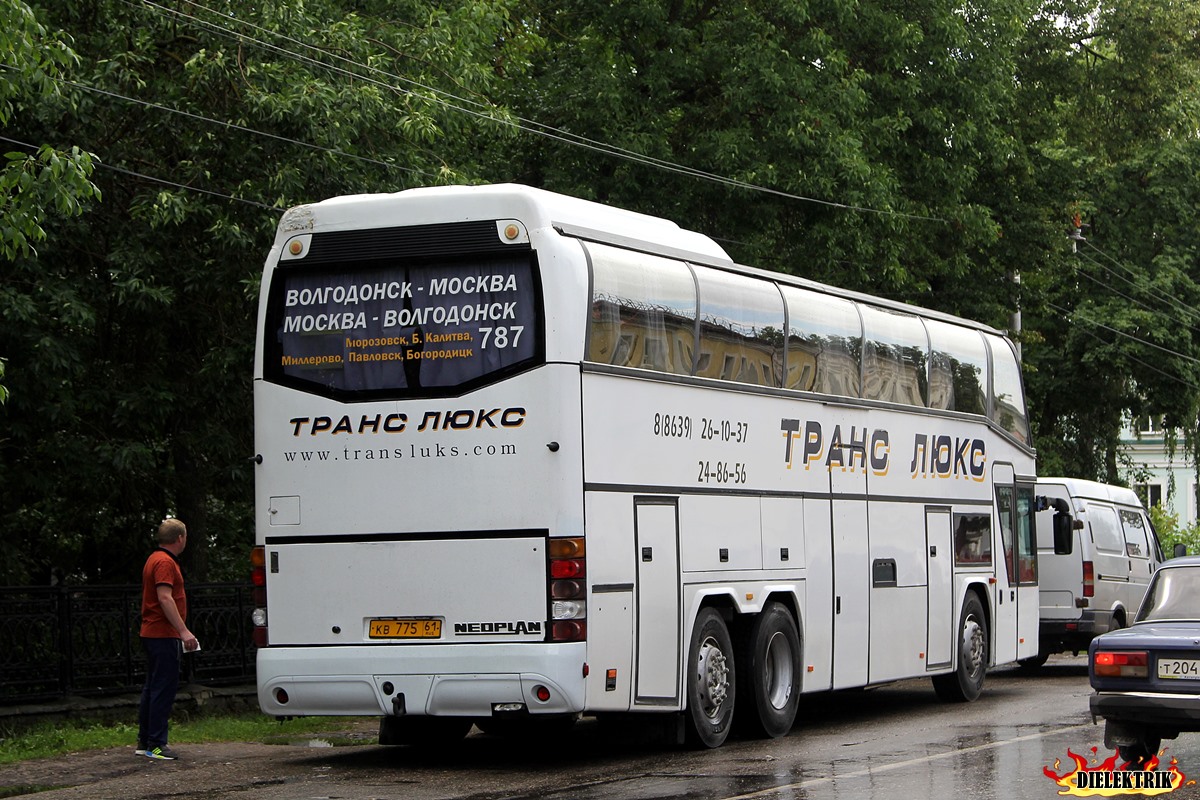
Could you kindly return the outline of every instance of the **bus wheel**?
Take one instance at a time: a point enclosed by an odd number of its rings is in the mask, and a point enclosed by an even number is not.
[[[738,710],[741,724],[749,734],[776,738],[786,735],[790,730],[797,714],[799,700],[801,644],[796,624],[790,612],[781,603],[769,602],[755,617],[737,655],[739,687],[739,695],[743,701]],[[753,706],[745,701],[753,697]]]
[[[955,672],[934,676],[932,680],[937,695],[941,700],[949,702],[966,702],[975,700],[981,692],[988,664],[988,633],[982,605],[977,594],[969,591],[964,602],[960,620],[958,642],[958,664]]]
[[[687,696],[687,712],[690,723],[687,734],[688,742],[696,746],[715,748],[723,744],[729,734],[735,704],[736,688],[736,672],[730,635],[722,616],[712,608],[702,609],[697,617],[690,640],[686,682]]]
[[[385,716],[380,719],[379,745],[409,745],[419,747],[435,747],[460,741],[468,734],[473,724],[471,719],[466,717],[392,716]]]

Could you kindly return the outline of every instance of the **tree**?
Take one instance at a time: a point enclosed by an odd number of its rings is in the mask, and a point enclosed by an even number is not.
[[[1057,6],[1054,18],[1043,22],[1040,40],[1031,40],[1024,86],[1058,112],[1034,140],[1050,181],[1042,183],[1038,197],[1057,196],[1057,203],[1042,202],[1042,219],[1066,234],[1076,214],[1084,225],[1074,246],[1060,234],[1056,254],[1025,282],[1026,321],[1039,340],[1025,352],[1039,445],[1039,472],[1120,481],[1116,451],[1121,421],[1130,416],[1162,416],[1194,443],[1200,385],[1198,368],[1200,319],[1193,310],[1200,297],[1196,172],[1200,169],[1200,145],[1197,141],[1200,12],[1193,3],[1111,0],[1098,6]],[[1049,50],[1036,47],[1050,37],[1060,44]]]
[[[63,151],[47,145],[40,145],[33,154],[19,151],[7,151],[0,175],[0,259],[8,260],[33,253],[33,243],[46,237],[42,224],[48,214],[76,215],[82,212],[86,201],[99,198],[99,189],[89,180],[94,168],[92,155],[75,147]],[[65,34],[51,32],[38,21],[32,9],[19,0],[0,6],[0,53],[4,54],[6,80],[0,83],[0,127],[7,127],[15,105],[36,101],[51,103],[61,100],[62,93],[56,79],[78,60]],[[24,144],[4,137],[8,144]]]
[[[1012,109],[1011,64],[1022,27],[1009,2],[974,3],[967,12],[950,0],[914,7],[909,3],[829,0],[734,4],[631,0],[607,5],[568,3],[525,15],[545,43],[534,59],[536,80],[511,85],[513,108],[570,135],[579,133],[622,150],[623,158],[565,145],[558,139],[523,139],[515,159],[523,158],[523,181],[665,216],[719,238],[739,261],[858,289],[928,300],[932,289],[940,295],[952,284],[980,283],[967,254],[996,240],[997,224],[973,198],[976,175],[1012,149],[1004,122]],[[986,280],[992,287],[1002,283],[1002,271]],[[726,179],[704,181],[697,172]]]
[[[81,218],[54,221],[36,260],[23,253],[13,260],[0,297],[0,350],[9,356],[11,400],[1,411],[7,431],[0,462],[0,539],[7,550],[0,581],[46,580],[52,568],[75,580],[118,581],[135,577],[154,527],[169,512],[188,523],[191,544],[185,554],[192,580],[241,575],[252,538],[251,370],[259,273],[282,208],[330,196],[470,178],[477,158],[474,116],[448,106],[477,102],[499,78],[495,66],[514,37],[504,2],[312,2],[213,3],[172,7],[105,0],[73,0],[44,11],[46,23],[72,37],[79,58],[59,83],[60,101],[20,102],[4,133],[31,142],[69,135],[102,158],[103,205]]]

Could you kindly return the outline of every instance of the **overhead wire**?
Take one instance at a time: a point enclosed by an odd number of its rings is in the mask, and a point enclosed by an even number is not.
[[[164,105],[128,96],[112,91],[62,78],[52,78],[63,85],[129,102],[135,104],[223,127],[343,157],[387,168],[433,178],[437,176],[429,172],[369,157],[347,152],[337,148],[332,148],[253,128]],[[0,67],[8,68],[6,64]]]
[[[1064,308],[1052,302],[1047,301],[1046,304],[1051,308],[1063,314],[1070,323],[1074,317],[1086,323],[1111,332],[1117,335],[1192,363],[1200,364],[1200,358],[1193,357],[1149,341],[1104,324],[1079,313],[1078,310],[1073,311]]]
[[[944,218],[860,206],[801,195],[719,175],[643,154],[516,116],[510,118],[467,108],[465,104],[492,111],[495,107],[475,101],[468,100],[370,65],[365,65],[320,47],[225,14],[192,0],[184,0],[189,6],[275,37],[352,66],[356,69],[383,76],[397,83],[386,83],[286,49],[254,37],[150,0],[140,0],[140,5],[152,8],[163,14],[188,20],[221,36],[232,38],[307,64],[376,84],[381,87],[436,103],[447,109],[595,152],[683,175],[742,189],[844,210],[932,222],[947,223]],[[429,93],[423,96],[395,84],[404,82]],[[452,98],[463,106],[449,101],[446,97]]]
[[[194,186],[190,186],[109,164],[101,160],[92,162],[100,168],[139,178],[159,184],[194,192],[205,194],[271,211],[281,211],[277,207],[239,197],[229,194]],[[37,151],[39,146],[0,135],[0,140],[9,143]]]
[[[1200,314],[1183,304],[1177,299],[1160,293],[1152,288],[1139,283],[1131,278],[1118,274],[1094,259],[1081,252],[1076,252],[1080,257],[1112,276],[1177,310],[1192,318],[1200,320]],[[1138,273],[1101,250],[1085,239],[1084,244],[1110,262],[1117,266],[1130,275],[1137,277]]]
[[[1109,284],[1096,277],[1081,271],[1079,274],[1090,281],[1106,289],[1119,297],[1152,313],[1166,315],[1162,309],[1156,308],[1136,298],[1126,294],[1114,288]],[[1200,329],[1195,328],[1182,319],[1171,316],[1171,320],[1178,323],[1194,333],[1200,335]],[[1091,259],[1084,259],[1095,262]]]

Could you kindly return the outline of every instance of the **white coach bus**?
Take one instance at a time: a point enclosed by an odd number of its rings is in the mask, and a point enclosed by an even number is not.
[[[480,727],[568,721],[581,715],[674,714],[693,744],[719,747],[735,718],[759,735],[784,736],[796,717],[801,694],[928,676],[944,700],[973,700],[989,666],[1036,655],[1039,608],[1033,520],[1034,464],[1018,361],[1011,343],[995,330],[962,319],[734,264],[712,240],[666,221],[518,185],[434,188],[332,199],[285,212],[263,276],[255,366],[258,697],[271,715],[381,715],[381,743],[446,740]]]

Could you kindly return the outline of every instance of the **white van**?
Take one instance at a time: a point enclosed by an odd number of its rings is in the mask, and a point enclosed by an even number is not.
[[[1164,557],[1148,516],[1136,493],[1127,488],[1071,478],[1040,478],[1036,487],[1037,509],[1036,517],[1040,598],[1039,654],[1020,663],[1031,668],[1043,664],[1050,654],[1066,651],[1084,652],[1093,636],[1127,626],[1139,607],[1151,575]]]

